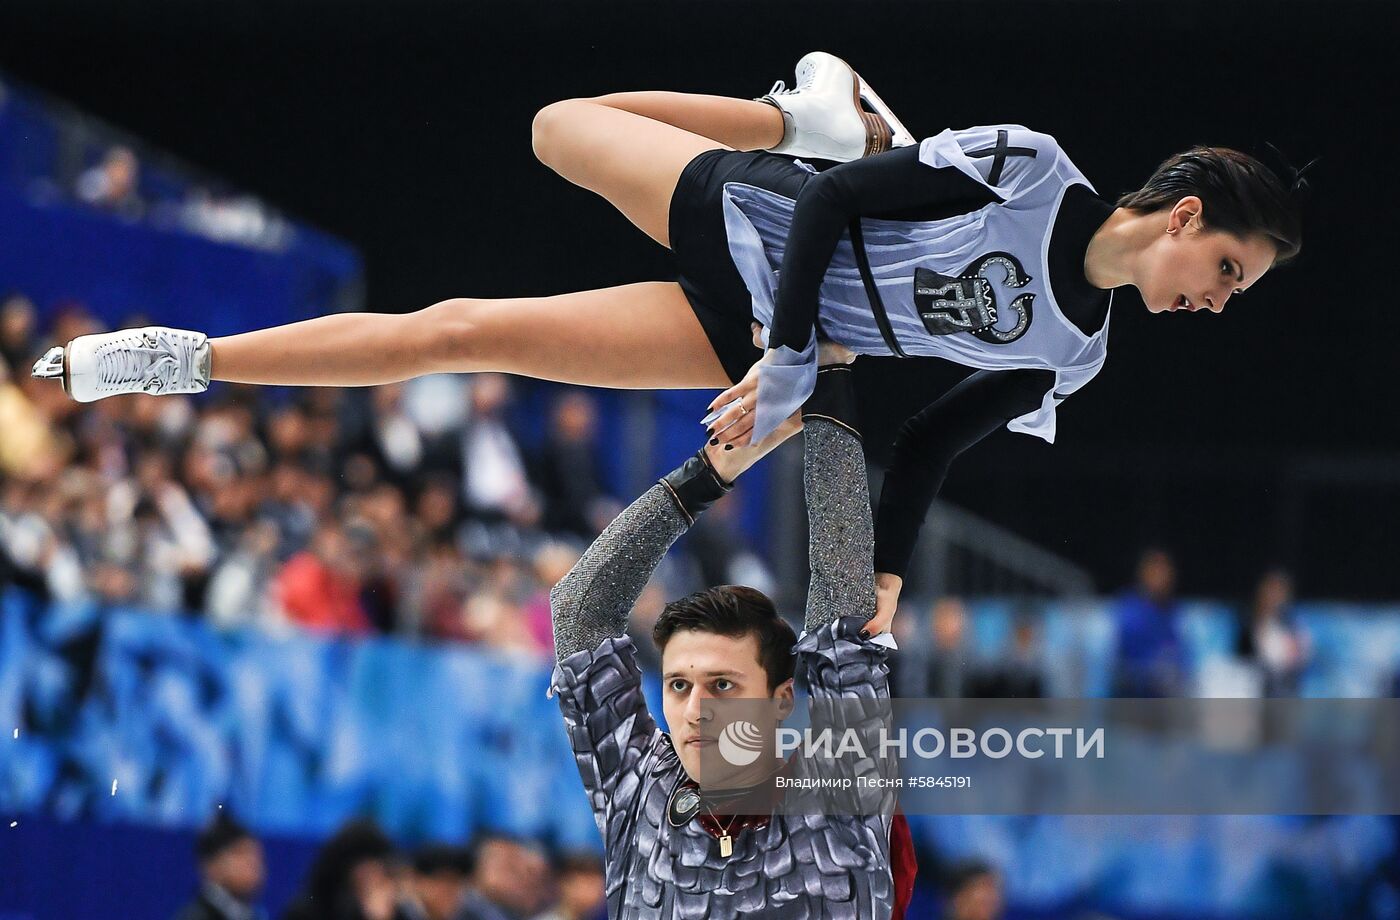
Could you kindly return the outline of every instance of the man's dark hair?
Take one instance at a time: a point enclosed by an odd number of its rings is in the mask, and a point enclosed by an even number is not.
[[[413,852],[411,862],[414,871],[421,875],[430,876],[449,873],[458,875],[465,879],[471,876],[474,868],[472,853],[464,847],[438,843],[424,844]]]
[[[1302,222],[1299,194],[1307,186],[1299,174],[1294,174],[1291,188],[1273,171],[1253,157],[1229,148],[1197,146],[1169,158],[1160,165],[1142,188],[1118,198],[1117,206],[1143,214],[1172,206],[1183,197],[1196,196],[1204,203],[1204,223],[1209,229],[1223,231],[1240,238],[1261,235],[1271,240],[1277,251],[1274,265],[1284,264],[1294,258],[1301,249]]]
[[[761,592],[746,586],[724,585],[701,590],[666,605],[653,628],[652,638],[659,652],[663,652],[671,637],[678,631],[693,630],[737,638],[753,634],[758,638],[759,661],[767,673],[769,692],[794,675],[795,658],[791,650],[797,641],[794,631],[779,615],[773,602]]]
[[[394,845],[376,823],[368,819],[355,819],[345,824],[321,846],[309,872],[306,889],[312,904],[316,906],[316,916],[329,916],[348,891],[355,867],[367,861],[392,861],[397,857]]]
[[[225,850],[239,842],[254,837],[249,830],[225,811],[221,809],[197,835],[195,843],[196,856],[202,862],[206,862],[216,857]]]
[[[949,899],[956,897],[970,884],[987,876],[994,876],[998,874],[996,868],[988,862],[978,859],[971,859],[952,864],[943,873],[943,890]]]
[[[605,867],[603,861],[596,853],[583,851],[572,851],[556,854],[553,863],[556,879],[569,875],[605,875]]]

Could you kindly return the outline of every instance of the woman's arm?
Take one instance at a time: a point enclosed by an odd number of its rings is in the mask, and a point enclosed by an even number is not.
[[[892,459],[881,490],[876,526],[875,568],[878,587],[882,587],[881,610],[898,597],[899,584],[906,572],[924,519],[955,457],[1013,419],[1039,408],[1048,389],[1055,385],[1055,373],[1048,370],[1014,370],[1010,371],[980,371],[972,374],[906,422],[896,437]]]

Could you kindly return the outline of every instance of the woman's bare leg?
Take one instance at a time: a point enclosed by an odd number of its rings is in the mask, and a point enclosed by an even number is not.
[[[500,371],[597,386],[641,388],[726,387],[730,383],[678,285],[653,283],[541,298],[496,300],[452,299],[409,315],[341,314],[213,340],[212,373],[216,380],[279,385],[374,385],[441,371]],[[604,197],[657,242],[669,246],[669,205],[681,172],[696,155],[718,147],[755,148],[777,144],[783,133],[782,113],[764,102],[663,92],[640,92],[558,102],[539,111],[533,126],[533,146],[540,159],[565,178]]]
[[[652,239],[669,248],[669,218],[671,198],[682,171],[696,155],[715,148],[760,149],[778,144],[783,134],[782,112],[766,103],[722,97],[663,92],[636,92],[557,102],[538,112],[533,127],[533,147],[538,158],[563,177],[604,197]]]
[[[639,91],[610,94],[583,100],[640,115],[713,140],[726,147],[746,151],[767,149],[777,145],[783,138],[784,124],[781,112],[769,103],[720,96],[661,91]]]
[[[407,315],[354,313],[338,314],[211,341],[213,379],[256,384],[362,386],[389,383],[428,373],[498,371],[563,382],[614,388],[721,388],[730,383],[678,283],[648,282],[549,297],[493,300],[452,299]]]

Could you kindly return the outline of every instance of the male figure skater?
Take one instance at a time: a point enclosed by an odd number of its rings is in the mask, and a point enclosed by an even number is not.
[[[726,699],[772,699],[781,713],[791,709],[794,669],[802,670],[814,702],[842,697],[876,700],[888,697],[887,638],[872,639],[862,627],[875,611],[871,509],[847,366],[823,367],[816,390],[803,409],[811,575],[804,634],[799,642],[762,593],[739,586],[713,587],[667,605],[652,634],[662,655],[664,711],[672,733],[662,733],[645,705],[635,650],[625,631],[629,610],[668,548],[710,504],[732,488],[733,479],[797,427],[793,418],[756,447],[702,450],[637,499],[604,531],[551,594],[558,666],[552,676],[583,782],[605,841],[607,904],[612,918],[867,918],[901,917],[913,884],[912,850],[903,818],[883,813],[853,816],[785,815],[764,798],[760,814],[746,814],[759,786],[784,765],[767,758],[726,778],[721,791],[697,788],[702,748],[717,743],[709,706]]]

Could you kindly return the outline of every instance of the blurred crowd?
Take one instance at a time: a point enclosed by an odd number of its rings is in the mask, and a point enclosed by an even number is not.
[[[1111,608],[1113,630],[1110,695],[1120,698],[1162,698],[1204,696],[1295,697],[1313,654],[1313,641],[1294,614],[1294,584],[1289,571],[1275,567],[1262,573],[1249,596],[1238,603],[1232,648],[1205,674],[1190,660],[1183,632],[1184,605],[1177,593],[1177,565],[1168,550],[1150,546],[1139,555],[1134,581],[1114,598]],[[1042,620],[1037,607],[1012,616],[1009,639],[995,656],[978,655],[973,646],[969,608],[962,598],[947,596],[936,599],[926,610],[903,610],[895,624],[902,651],[892,667],[897,694],[909,698],[1035,698],[1047,695],[1047,657],[1041,639]],[[1400,672],[1396,672],[1395,689],[1400,691]]]
[[[0,535],[0,584],[11,579],[55,601],[90,601],[203,616],[216,625],[306,629],[353,634],[385,633],[462,640],[544,657],[553,653],[547,590],[566,573],[584,546],[621,508],[601,483],[596,404],[583,390],[557,388],[544,435],[528,450],[508,418],[515,381],[502,375],[443,376],[369,389],[273,390],[223,386],[199,398],[131,396],[80,406],[49,381],[32,381],[27,370],[43,348],[98,329],[92,317],[77,304],[56,309],[51,328],[41,329],[34,304],[14,293],[0,302]],[[665,573],[680,583],[737,574],[764,579],[722,509]],[[639,631],[658,613],[667,592],[653,586],[639,607]]]
[[[1293,615],[1294,587],[1291,573],[1278,567],[1262,573],[1249,597],[1241,604],[1229,676],[1217,671],[1210,677],[1215,686],[1202,686],[1188,663],[1181,631],[1182,605],[1176,595],[1177,569],[1170,552],[1156,547],[1145,550],[1138,561],[1136,583],[1118,597],[1115,609],[1118,632],[1114,695],[1120,697],[1160,698],[1197,695],[1214,696],[1294,697],[1298,694],[1300,679],[1312,656],[1312,640]]]
[[[291,904],[280,915],[281,920],[603,920],[606,916],[604,865],[594,852],[551,853],[530,840],[490,833],[479,835],[470,847],[433,843],[403,852],[370,820],[350,821],[322,844]],[[268,920],[272,916],[261,903],[267,866],[262,845],[252,832],[222,810],[196,837],[195,847],[200,876],[192,899],[173,920]],[[939,915],[946,920],[999,920],[1006,915],[1002,876],[988,861],[957,861],[927,874],[927,896],[914,911],[917,916]]]
[[[304,879],[299,893],[280,916],[285,920],[602,920],[606,915],[602,858],[591,852],[550,854],[530,841],[494,834],[481,835],[470,847],[431,843],[408,852],[400,851],[383,831],[370,820],[349,822],[322,844]],[[266,878],[266,860],[260,840],[222,810],[195,839],[200,878],[192,900],[177,915],[175,920],[261,920],[270,916],[260,902]]]

